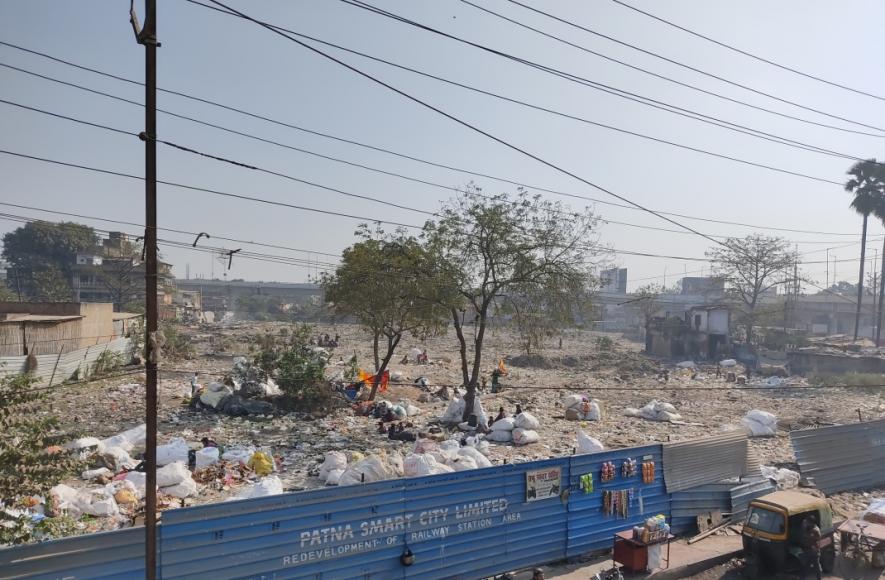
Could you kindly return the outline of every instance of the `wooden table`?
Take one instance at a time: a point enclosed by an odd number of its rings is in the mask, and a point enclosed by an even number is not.
[[[665,568],[669,568],[670,558],[670,542],[676,536],[669,534],[664,538],[653,542],[645,543],[633,538],[633,530],[631,529],[616,533],[614,536],[613,551],[613,558],[614,562],[622,564],[631,571],[637,572],[646,570],[648,567],[648,547],[658,545],[666,545],[667,549],[666,559],[662,557],[662,562],[666,562]]]

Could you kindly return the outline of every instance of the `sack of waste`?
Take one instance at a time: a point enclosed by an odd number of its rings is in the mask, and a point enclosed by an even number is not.
[[[862,514],[861,519],[865,521],[881,525],[885,525],[885,498],[874,498],[866,510]]]
[[[459,397],[455,397],[449,404],[445,412],[441,418],[440,421],[444,423],[452,424],[461,422],[465,408],[465,401]]]
[[[421,413],[421,409],[416,406],[412,404],[407,400],[401,400],[399,405],[406,409],[407,417],[413,417],[418,415]]]
[[[179,462],[175,462],[158,469],[156,473],[157,479],[157,486],[161,488],[176,485],[192,477],[185,463]]]
[[[188,455],[189,447],[186,441],[181,438],[174,438],[167,444],[157,446],[156,452],[157,462],[157,466],[163,466],[178,461],[188,463]]]
[[[50,489],[49,494],[57,511],[66,511],[76,519],[82,513],[79,508],[78,499],[79,492],[75,489],[69,486],[63,484],[59,484]]]
[[[146,492],[146,473],[142,472],[131,471],[126,473],[124,480],[131,483],[135,488],[140,497],[144,496]]]
[[[362,483],[369,483],[394,478],[398,476],[396,466],[389,463],[387,458],[375,454],[371,454],[363,460],[349,465],[339,479],[339,485],[350,485]]]
[[[564,397],[562,401],[563,407],[566,409],[572,408],[580,404],[584,399],[587,395],[576,394],[572,394]]]
[[[506,417],[496,421],[492,424],[491,429],[493,432],[500,431],[512,431],[516,426],[515,419],[512,417]]]
[[[119,447],[129,452],[135,449],[143,449],[146,443],[146,424],[141,424],[119,434],[101,441],[103,448],[115,447]]]
[[[81,475],[81,478],[88,481],[95,479],[102,476],[112,476],[113,472],[106,467],[101,467],[99,468],[83,471]]]
[[[681,420],[681,415],[677,413],[675,407],[669,403],[653,400],[640,409],[632,408],[626,408],[624,412],[624,416],[640,417],[648,420],[665,422]]]
[[[467,456],[457,455],[452,459],[448,460],[445,465],[452,468],[455,471],[464,471],[473,469],[477,469],[478,466],[473,458]]]
[[[339,470],[343,473],[347,466],[347,458],[345,453],[337,451],[326,452],[324,456],[324,461],[320,468],[319,475],[320,478],[328,483],[327,479],[330,472]]]
[[[733,367],[737,365],[737,361],[734,359],[725,359],[721,361],[720,361],[719,365],[724,368],[728,368]]]
[[[115,473],[125,469],[133,469],[137,464],[124,449],[117,447],[112,447],[104,450],[101,454],[101,458],[106,467]]]
[[[476,436],[466,437],[466,443],[467,447],[476,449],[476,451],[485,456],[488,456],[490,449],[489,443],[484,439],[480,437]]]
[[[507,443],[512,441],[512,430],[493,430],[485,436],[486,440],[495,442],[500,443]],[[497,425],[497,421],[493,426]]]
[[[235,499],[247,499],[270,496],[277,495],[284,493],[283,486],[281,481],[278,476],[269,476],[263,478],[253,485],[247,488],[237,495]]]
[[[540,428],[540,422],[535,416],[527,412],[523,412],[515,417],[514,422],[515,427],[523,429],[534,430]]]
[[[515,445],[525,445],[538,442],[540,438],[538,433],[536,431],[528,429],[517,428],[512,431],[512,438]]]
[[[453,468],[438,462],[434,456],[430,454],[409,454],[404,461],[404,473],[406,477],[412,477],[432,475],[455,472]]]
[[[206,447],[196,451],[195,456],[196,458],[195,469],[199,470],[214,464],[218,462],[220,454],[220,450],[216,447]]]
[[[577,431],[577,454],[595,453],[604,451],[604,445],[598,440],[587,434],[583,430],[579,429]]]
[[[166,487],[160,487],[160,492],[170,496],[182,499],[197,495],[198,490],[196,482],[190,477],[175,485]]]
[[[492,464],[486,456],[474,447],[467,445],[469,446],[461,447],[458,451],[458,455],[462,457],[467,457],[471,458],[478,468],[492,467]]]
[[[676,364],[677,367],[683,369],[694,369],[696,365],[693,361],[683,361],[681,362]]]
[[[66,444],[65,448],[73,451],[77,451],[80,459],[86,459],[94,452],[100,452],[105,448],[99,439],[94,437],[84,437],[72,441]]]
[[[741,421],[751,437],[757,437],[772,436],[776,434],[778,421],[776,416],[771,413],[759,410],[750,410],[747,414]]]
[[[104,488],[92,490],[79,492],[77,501],[81,513],[99,517],[114,516],[119,514],[119,509],[116,501],[110,491]]]

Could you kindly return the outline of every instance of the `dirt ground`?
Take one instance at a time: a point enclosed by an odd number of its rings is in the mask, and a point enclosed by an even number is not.
[[[537,357],[522,357],[515,335],[508,331],[492,331],[487,337],[483,368],[487,376],[503,358],[509,371],[502,393],[483,393],[480,400],[487,413],[493,416],[501,406],[510,414],[518,404],[541,420],[540,442],[522,447],[492,443],[490,458],[493,463],[518,462],[572,454],[576,444],[575,431],[579,424],[565,419],[561,398],[570,393],[586,393],[602,402],[603,420],[580,425],[609,449],[700,437],[741,428],[740,420],[749,410],[758,409],[776,414],[780,430],[775,437],[750,439],[764,465],[795,467],[788,432],[795,428],[857,421],[859,411],[866,420],[885,415],[879,392],[831,388],[806,390],[783,388],[745,390],[714,376],[714,366],[699,367],[697,376],[641,354],[639,345],[615,337],[614,348],[607,348],[599,333],[571,331]],[[161,444],[176,436],[195,443],[205,435],[225,446],[246,445],[267,449],[279,458],[279,475],[287,491],[309,489],[323,485],[316,474],[324,452],[333,450],[408,454],[414,444],[392,441],[376,433],[373,419],[355,416],[346,408],[319,419],[300,413],[239,419],[190,409],[185,404],[193,371],[199,371],[201,384],[221,380],[231,368],[234,355],[248,355],[261,334],[278,335],[283,323],[235,323],[224,327],[217,325],[185,330],[200,355],[192,360],[161,362],[159,431]],[[54,390],[47,412],[58,416],[65,428],[75,428],[84,436],[107,437],[144,422],[143,374]],[[431,385],[458,385],[461,381],[456,339],[451,335],[418,340],[410,338],[403,340],[390,368],[394,376],[402,375],[401,384],[395,384],[381,397],[395,402],[406,398],[423,411],[414,421],[420,430],[444,412],[449,402],[418,403],[422,391],[413,381],[425,376]],[[327,373],[330,379],[343,370],[345,360],[355,353],[364,369],[371,369],[371,340],[354,325],[317,326],[316,334],[341,335],[340,346],[334,351]],[[654,399],[672,403],[684,419],[679,425],[623,416],[625,407],[641,407]],[[208,476],[198,497],[186,500],[188,505],[219,501],[236,494],[244,480],[225,481]],[[864,508],[877,491],[840,495],[834,500],[846,515]],[[428,350],[430,365],[398,364],[405,354],[415,347]],[[672,376],[666,385],[656,380],[659,368],[669,368]],[[788,378],[786,386],[806,386],[804,378]],[[68,484],[83,488],[88,483],[74,479]],[[216,352],[218,343],[227,342],[225,352]]]

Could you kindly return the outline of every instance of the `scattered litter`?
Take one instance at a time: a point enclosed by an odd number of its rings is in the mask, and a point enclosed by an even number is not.
[[[778,468],[770,466],[762,466],[761,471],[763,476],[775,482],[779,490],[784,490],[797,488],[801,477],[799,473],[785,468]]]
[[[777,417],[771,413],[759,410],[750,410],[747,414],[741,421],[751,437],[759,437],[772,436],[776,434],[778,422]]]
[[[195,465],[195,469],[199,470],[214,464],[218,462],[220,453],[218,447],[204,447],[204,448],[197,450],[195,454],[196,461]]]
[[[255,452],[255,449],[251,447],[229,447],[222,453],[222,460],[227,461],[235,461],[245,465]]]

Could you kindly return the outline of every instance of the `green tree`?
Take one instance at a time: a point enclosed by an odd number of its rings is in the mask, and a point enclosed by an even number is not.
[[[296,408],[307,411],[325,411],[331,406],[333,401],[330,390],[324,379],[324,371],[329,359],[310,346],[309,342],[314,330],[311,326],[303,324],[292,327],[291,332],[276,337],[269,335],[264,336],[262,350],[254,357],[254,364],[264,375],[273,377],[285,395],[288,402]]]
[[[876,345],[880,346],[883,306],[882,302],[885,297],[885,268],[885,240],[883,237],[882,262],[879,272],[878,303],[876,323]],[[873,212],[885,227],[885,197],[883,195]]]
[[[854,333],[854,341],[858,338],[861,308],[863,295],[865,256],[868,220],[870,215],[882,206],[885,195],[885,168],[874,159],[856,162],[847,173],[852,177],[845,183],[845,190],[854,196],[849,206],[863,217],[862,228],[862,236],[856,311]]]
[[[70,300],[72,296],[71,288],[72,268],[77,253],[95,248],[98,243],[98,238],[91,227],[70,222],[52,223],[36,221],[28,223],[3,236],[3,256],[10,264],[8,276],[12,281],[12,285],[24,295],[34,300],[51,301],[59,301]]]
[[[341,264],[333,274],[324,276],[322,281],[326,298],[337,315],[352,316],[372,335],[376,379],[372,387],[370,398],[374,398],[379,382],[404,334],[424,335],[440,327],[446,313],[434,297],[434,288],[421,274],[428,266],[429,259],[426,250],[418,240],[401,230],[389,235],[379,228],[374,231],[362,225],[356,234],[363,239],[343,252]]]
[[[588,258],[602,252],[589,239],[598,220],[590,211],[570,212],[561,204],[530,195],[521,188],[513,198],[507,195],[483,196],[479,188],[471,186],[462,195],[442,207],[438,220],[426,223],[424,234],[436,267],[432,279],[432,285],[451,288],[446,294],[450,313],[459,343],[463,384],[467,386],[465,418],[471,413],[481,370],[485,334],[499,297],[519,293],[526,294],[545,289],[564,290],[587,285],[590,264]],[[468,308],[475,326],[469,360],[467,338],[463,328]]]
[[[717,246],[707,252],[707,256],[711,258],[718,275],[726,281],[728,294],[733,298],[739,309],[740,320],[746,328],[747,344],[751,342],[754,328],[762,318],[773,313],[779,306],[773,308],[762,304],[761,298],[779,285],[793,281],[798,256],[786,239],[756,234],[741,239],[731,238],[725,241],[723,246]]]
[[[77,457],[58,446],[64,439],[59,432],[57,419],[45,412],[48,394],[47,390],[35,390],[35,380],[30,375],[10,375],[0,378],[0,443],[0,501],[7,506],[14,506],[27,497],[38,495],[47,496],[50,489],[64,477],[81,466]],[[14,528],[16,523],[5,511],[0,511],[0,530]],[[23,536],[16,536],[12,541],[21,540]]]
[[[546,342],[562,333],[563,329],[574,325],[576,317],[591,310],[592,304],[587,292],[587,278],[582,275],[559,280],[553,286],[528,284],[524,287],[518,286],[503,297],[502,313],[512,314],[512,323],[519,335],[522,348],[527,355],[541,352]]]

